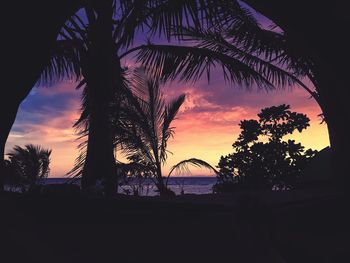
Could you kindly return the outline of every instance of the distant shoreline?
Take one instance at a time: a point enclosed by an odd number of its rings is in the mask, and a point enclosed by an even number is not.
[[[177,195],[186,194],[197,194],[195,195],[212,194],[213,192],[213,185],[216,183],[217,179],[215,176],[174,176],[169,178],[168,183],[169,188],[174,191]],[[146,179],[140,182],[135,178],[133,182],[132,180],[127,184],[125,184],[118,187],[118,192],[124,194],[133,195],[135,189],[138,189],[138,194],[142,196],[154,196],[158,195],[155,185],[151,179]],[[70,181],[73,182],[71,178],[66,178],[53,177],[45,179],[44,184],[62,184]],[[79,185],[80,183],[79,179],[75,181],[75,184]]]
[[[213,178],[213,179],[217,177],[213,175],[194,175],[182,176],[178,176],[174,175],[169,178],[170,181],[170,179],[179,178]],[[48,179],[72,179],[68,177],[47,177],[49,178],[45,178]],[[162,178],[166,178],[168,177],[164,177]]]

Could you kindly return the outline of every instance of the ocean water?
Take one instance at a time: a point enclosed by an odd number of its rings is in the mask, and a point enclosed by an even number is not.
[[[187,194],[209,194],[213,192],[212,189],[213,186],[216,182],[216,178],[207,176],[203,177],[199,176],[188,176],[186,177],[170,177],[168,183],[168,187],[172,190],[178,195],[182,193]],[[139,195],[148,196],[153,196],[158,195],[156,188],[151,180],[144,180],[143,182],[139,182],[135,181],[131,182],[127,185],[123,185],[118,188],[118,193],[128,194],[132,195],[136,191],[138,191]],[[65,183],[70,179],[64,178],[47,178],[44,184],[54,184]],[[79,184],[79,180],[75,183]]]

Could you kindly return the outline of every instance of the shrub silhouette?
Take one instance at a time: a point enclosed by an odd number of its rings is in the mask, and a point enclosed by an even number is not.
[[[291,134],[296,131],[301,132],[309,126],[309,118],[304,114],[294,112],[290,111],[290,106],[285,104],[278,106],[274,106],[262,109],[258,116],[259,120],[244,120],[240,122],[241,133],[238,138],[233,144],[234,152],[226,156],[222,156],[217,167],[219,168],[218,181],[214,187],[214,191],[219,192],[231,191],[235,189],[291,189],[296,187],[302,169],[306,166],[310,159],[314,157],[317,152],[310,149],[306,150],[300,143],[297,143],[293,140],[282,140],[286,135]]]

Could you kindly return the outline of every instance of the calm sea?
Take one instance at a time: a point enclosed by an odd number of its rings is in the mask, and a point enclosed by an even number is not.
[[[169,178],[168,184],[169,188],[177,194],[182,194],[180,193],[189,194],[208,194],[212,193],[212,188],[216,181],[216,177],[187,176],[189,177],[175,177]],[[132,195],[134,191],[138,191],[139,195],[152,196],[157,195],[156,189],[154,185],[151,180],[146,180],[142,182],[132,182],[128,185],[124,185],[118,188],[118,192]],[[69,179],[63,178],[46,178],[46,184],[50,184],[65,183]],[[79,184],[79,182],[76,183]]]

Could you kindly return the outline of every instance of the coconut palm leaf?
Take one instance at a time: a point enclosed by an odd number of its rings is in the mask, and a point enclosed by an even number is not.
[[[226,54],[230,56],[238,59],[258,72],[269,80],[274,86],[281,87],[297,83],[299,79],[292,73],[281,67],[284,65],[276,65],[268,61],[280,55],[277,50],[273,58],[273,53],[265,50],[274,48],[270,47],[260,47],[259,52],[252,50],[250,46],[245,47],[237,43],[237,40],[230,35],[227,31],[199,30],[192,28],[188,28],[184,29],[183,38],[188,41],[196,41],[198,47],[208,49]],[[266,52],[262,56],[264,49]]]
[[[132,4],[131,1],[127,4],[122,5],[120,11],[122,14],[119,18],[115,20],[116,24],[116,28],[114,29],[113,36],[113,40],[115,41],[117,49],[122,48],[127,48],[133,45],[134,39],[137,32],[144,29],[146,25],[149,18],[149,14],[148,1],[143,0],[139,1],[135,1]]]
[[[9,159],[16,174],[20,177],[24,187],[30,187],[38,183],[49,175],[50,169],[49,170],[51,150],[29,144],[24,146],[26,147],[15,146],[12,151],[8,153]]]
[[[261,55],[261,53],[256,55],[257,52],[243,50],[247,47],[237,47],[236,40],[233,40],[229,34],[224,32],[220,33],[209,30],[203,31],[196,30],[192,28],[189,28],[184,30],[183,36],[185,40],[197,41],[199,47],[207,48],[228,54],[231,56],[235,56],[242,61],[267,77],[274,86],[278,88],[283,88],[287,85],[290,86],[294,84],[298,85],[311,95],[322,108],[322,104],[317,93],[311,89],[300,80],[300,76],[307,76],[312,79],[308,72],[303,71],[297,72],[294,70],[294,66],[300,69],[303,67],[299,66],[293,65],[292,58],[290,58],[290,61],[281,63],[279,62],[285,54],[276,52],[275,55],[275,63],[263,59],[272,59],[270,55]],[[268,47],[269,50],[275,50],[275,47]],[[264,47],[260,47],[261,52],[264,52]],[[265,37],[266,42],[269,38],[270,37]],[[271,51],[272,55],[275,51]],[[270,54],[270,51],[266,52]],[[285,58],[287,61],[289,58]],[[289,63],[289,65],[285,64]]]
[[[288,41],[288,36],[281,30],[273,30],[272,28],[279,28],[274,24],[272,24],[269,29],[263,28],[259,25],[246,23],[241,25],[229,26],[225,28],[227,34],[235,44],[240,46],[245,51],[263,58],[270,62],[283,67],[295,76],[300,78],[306,76],[313,80],[312,69],[314,68],[312,56],[312,52],[301,54],[298,50],[298,52],[290,45],[290,41]]]
[[[76,41],[68,40],[58,40],[55,45],[51,58],[47,66],[42,73],[36,85],[48,85],[50,86],[56,83],[60,82],[64,80],[73,80],[77,81],[82,76],[80,65],[80,42]]]
[[[186,160],[181,161],[173,166],[172,167],[167,177],[167,183],[169,178],[172,174],[174,171],[180,173],[185,173],[189,174],[190,172],[189,166],[193,166],[199,168],[204,168],[208,169],[212,171],[216,174],[220,174],[219,173],[215,168],[205,161],[200,159],[195,158],[191,158]]]
[[[237,1],[213,0],[155,0],[153,1],[149,1],[150,17],[150,28],[152,33],[158,33],[159,36],[164,35],[169,41],[172,36],[172,30],[175,30],[179,35],[184,27],[192,26],[198,29],[206,27],[219,27],[226,23],[230,22],[230,24],[241,23],[245,20],[251,21],[252,17],[247,10],[243,9]]]
[[[115,138],[115,147],[119,150],[125,155],[129,157],[132,156],[143,156],[142,158],[144,162],[154,162],[154,158],[151,151],[152,147],[148,139],[149,137],[144,135],[145,127],[140,128],[145,124],[139,123],[135,124],[135,123],[131,118],[122,123],[119,123],[118,127],[120,132]]]
[[[168,80],[174,80],[178,78],[183,81],[197,81],[205,72],[209,81],[210,79],[210,75],[212,71],[216,66],[221,66],[225,80],[238,85],[249,87],[256,83],[260,87],[270,89],[274,87],[272,83],[267,78],[250,66],[245,64],[238,59],[217,51],[198,47],[188,46],[158,45],[150,43],[141,47],[137,55],[138,62],[140,62],[146,69],[148,73],[165,81]]]
[[[180,108],[184,102],[185,100],[185,94],[182,94],[167,105],[165,107],[163,115],[162,130],[161,142],[160,151],[160,159],[164,162],[166,161],[167,157],[167,142],[169,138],[173,136],[174,132],[174,128],[170,126],[172,122],[175,118]]]

